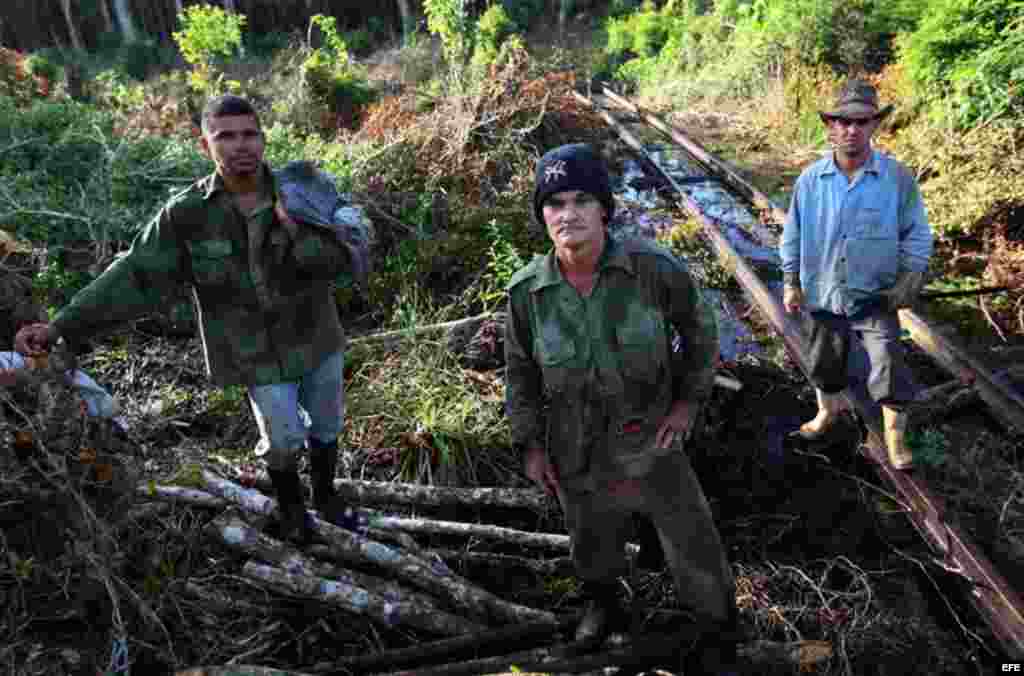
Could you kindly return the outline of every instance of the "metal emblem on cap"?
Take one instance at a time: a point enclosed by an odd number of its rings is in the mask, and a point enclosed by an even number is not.
[[[545,169],[545,184],[559,178],[567,176],[566,167],[566,162],[563,160],[557,160],[547,167]]]

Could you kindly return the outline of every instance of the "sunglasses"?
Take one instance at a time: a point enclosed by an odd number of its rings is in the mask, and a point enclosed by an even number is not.
[[[825,119],[830,123],[834,123],[843,127],[855,126],[864,127],[878,119],[877,116],[874,116],[866,118],[857,118],[835,117],[830,116]]]

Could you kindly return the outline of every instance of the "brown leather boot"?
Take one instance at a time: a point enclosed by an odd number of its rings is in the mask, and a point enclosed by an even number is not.
[[[816,396],[818,404],[818,411],[816,417],[801,426],[793,435],[809,441],[814,441],[823,437],[835,424],[842,409],[842,393],[836,393],[828,394],[816,388]]]
[[[618,586],[616,582],[585,582],[584,589],[589,598],[584,615],[577,628],[574,639],[574,649],[579,652],[585,652],[598,648],[615,629],[623,625],[626,616],[618,602]]]

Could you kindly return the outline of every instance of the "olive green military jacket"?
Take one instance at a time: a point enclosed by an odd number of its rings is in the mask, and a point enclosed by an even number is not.
[[[264,166],[265,180],[271,191],[265,204],[244,217],[217,173],[199,181],[170,200],[136,238],[129,251],[110,266],[58,313],[52,324],[70,341],[79,340],[155,310],[178,283],[191,285],[197,311],[207,373],[215,384],[261,385],[296,380],[318,365],[326,356],[344,347],[344,337],[330,283],[350,266],[350,254],[330,229],[299,223],[294,237],[280,224],[273,210],[279,193],[272,173]]]
[[[655,448],[656,430],[676,399],[702,404],[711,390],[718,347],[717,325],[684,263],[656,244],[638,238],[615,243],[608,237],[591,296],[584,298],[564,279],[553,252],[537,257],[510,280],[506,329],[506,410],[516,445],[545,447],[563,480],[586,475],[638,476],[648,471],[655,457],[673,450]],[[681,350],[672,351],[673,326],[682,340]]]

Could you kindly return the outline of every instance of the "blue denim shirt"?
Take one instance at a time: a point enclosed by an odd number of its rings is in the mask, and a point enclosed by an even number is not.
[[[892,286],[902,271],[926,272],[933,247],[933,237],[916,180],[906,167],[875,149],[861,171],[851,181],[837,168],[832,152],[811,165],[798,178],[780,244],[783,273],[787,283],[801,285],[807,310],[857,317],[882,303],[878,291]]]

